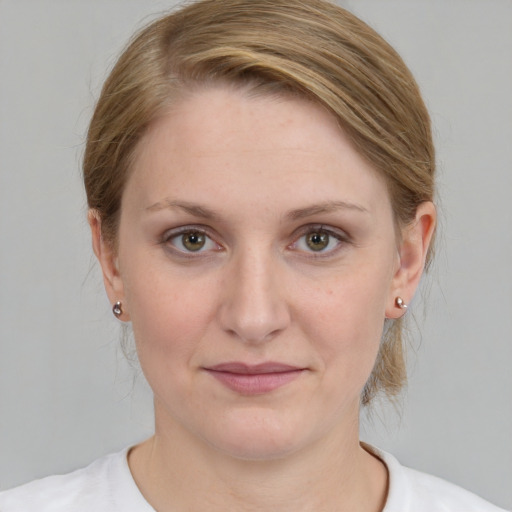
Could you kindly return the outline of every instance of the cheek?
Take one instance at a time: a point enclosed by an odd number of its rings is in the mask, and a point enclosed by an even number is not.
[[[387,274],[374,271],[372,272],[355,272],[332,279],[328,285],[312,293],[304,294],[302,300],[303,329],[308,330],[307,334],[309,339],[315,340],[316,347],[321,359],[321,364],[326,368],[334,368],[333,376],[360,387],[364,385],[373,367],[378,351],[384,324],[387,293],[387,284],[391,282]],[[382,293],[375,293],[380,289]]]
[[[132,324],[140,362],[147,375],[146,368],[160,367],[162,371],[180,372],[180,368],[186,369],[191,359],[205,337],[205,333],[214,315],[215,294],[211,292],[214,288],[212,283],[198,283],[178,274],[169,272],[168,266],[156,263],[152,264],[148,257],[138,260],[133,255],[125,272],[125,297]],[[209,289],[209,293],[205,293],[205,289]]]

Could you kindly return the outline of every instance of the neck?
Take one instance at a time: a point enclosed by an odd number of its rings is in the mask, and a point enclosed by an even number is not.
[[[208,510],[212,512],[231,510],[247,512],[273,510],[300,512],[324,510],[380,512],[384,505],[387,486],[387,472],[383,463],[367,452],[358,443],[358,423],[354,422],[349,431],[333,432],[304,449],[280,458],[271,460],[245,460],[227,455],[193,437],[190,433],[176,424],[171,428],[157,429],[154,436],[131,451],[129,458],[130,467],[137,485],[149,503],[160,512],[172,512],[180,510],[199,511]]]

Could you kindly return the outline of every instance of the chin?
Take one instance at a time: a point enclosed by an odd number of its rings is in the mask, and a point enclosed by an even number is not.
[[[298,451],[308,443],[309,436],[290,421],[280,421],[267,415],[251,415],[251,418],[232,418],[227,426],[224,422],[218,426],[218,430],[212,435],[208,441],[218,451],[227,454],[236,459],[258,461],[282,459]]]

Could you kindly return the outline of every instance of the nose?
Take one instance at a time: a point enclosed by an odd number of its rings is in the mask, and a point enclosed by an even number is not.
[[[272,339],[289,325],[290,321],[289,307],[285,298],[286,293],[283,276],[284,269],[280,268],[280,262],[275,261],[271,254],[264,252],[248,251],[233,260],[230,269],[226,269],[226,278],[224,282],[223,298],[219,313],[221,327],[226,331],[235,336],[241,341],[248,343],[260,343]]]

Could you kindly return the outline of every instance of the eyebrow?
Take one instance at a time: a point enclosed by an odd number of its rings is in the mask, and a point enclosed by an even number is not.
[[[298,220],[319,214],[332,213],[341,210],[352,210],[364,213],[369,213],[368,209],[358,204],[344,201],[329,201],[302,208],[292,210],[284,216],[290,220]],[[220,217],[215,211],[203,206],[188,202],[165,199],[145,208],[149,212],[159,211],[165,209],[179,208],[196,217],[202,218],[210,220]]]
[[[218,214],[212,210],[203,206],[192,203],[181,201],[166,199],[145,208],[146,211],[151,212],[159,211],[165,209],[179,208],[194,216],[201,218],[208,219],[213,219],[219,216]]]
[[[297,220],[320,214],[336,212],[336,211],[345,209],[357,211],[364,213],[369,213],[368,209],[358,204],[341,201],[329,201],[322,203],[303,208],[296,209],[289,212],[286,216],[292,220]]]

